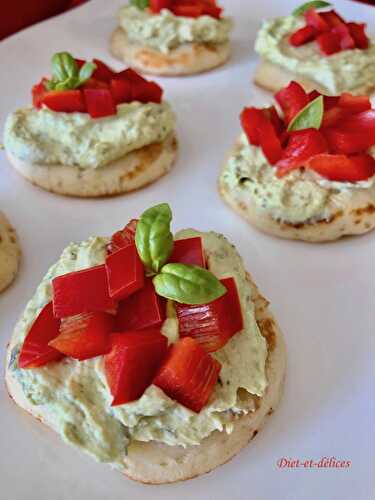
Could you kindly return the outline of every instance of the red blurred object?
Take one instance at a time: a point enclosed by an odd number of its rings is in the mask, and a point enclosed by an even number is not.
[[[1,6],[0,40],[26,27],[63,12],[84,3],[88,0],[14,0],[10,2],[4,1]]]

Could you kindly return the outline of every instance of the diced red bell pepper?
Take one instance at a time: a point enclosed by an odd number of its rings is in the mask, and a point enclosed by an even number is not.
[[[104,63],[101,61],[97,59],[93,59],[94,64],[97,66],[92,75],[92,78],[106,82],[110,82],[110,80],[116,77],[116,72],[110,68]]]
[[[122,71],[117,73],[115,78],[118,79],[125,79],[133,83],[137,83],[146,82],[148,81],[144,78],[138,73],[129,67],[128,69]]]
[[[104,363],[106,377],[111,393],[113,397],[112,406],[121,405],[139,399],[147,388],[151,383],[155,374],[167,352],[167,338],[160,334],[160,330],[149,330],[144,332],[140,331],[119,333],[115,333],[111,335],[111,352],[105,356]]]
[[[158,13],[163,9],[169,9],[171,8],[173,4],[173,0],[150,0],[150,8],[152,12],[157,14]]]
[[[339,101],[339,96],[329,96],[323,95],[324,105],[324,107],[325,111],[329,110],[332,108],[337,106]],[[322,94],[316,90],[314,90],[308,93],[308,97],[310,102],[321,96]]]
[[[181,404],[197,413],[205,406],[214,390],[215,385],[218,379],[221,368],[221,364],[202,348],[197,341],[189,337],[185,337],[170,347],[167,356],[159,369],[157,374],[154,379],[153,383],[160,388],[171,398],[177,401]]]
[[[275,106],[271,106],[262,110],[265,115],[271,122],[277,134],[278,135],[279,135],[284,132],[285,128],[284,122],[283,121],[280,117],[277,111]]]
[[[286,123],[289,123],[309,102],[309,98],[303,87],[298,83],[293,80],[290,84],[279,91],[275,94],[275,98],[284,113]]]
[[[307,10],[304,14],[304,15],[307,25],[312,27],[316,29],[320,33],[328,31],[330,27],[329,25],[323,17],[313,8]]]
[[[343,51],[344,50],[354,49],[356,44],[354,39],[351,34],[350,30],[346,24],[339,24],[337,25],[331,29],[331,32],[338,35],[340,39],[340,47]]]
[[[125,79],[112,79],[110,82],[110,87],[113,98],[116,104],[131,102],[132,98],[132,86],[131,82]]]
[[[375,110],[371,110],[365,111],[349,116],[341,121],[339,125],[335,128],[328,128],[324,130],[324,134],[328,142],[332,152],[340,154],[354,154],[363,152],[375,145]]]
[[[336,11],[332,10],[331,11],[325,12],[320,13],[320,15],[329,26],[332,27],[342,24],[346,24],[345,20],[336,12]]]
[[[138,101],[144,103],[152,102],[156,103],[160,103],[162,99],[163,90],[157,83],[153,82],[140,82],[132,85],[132,100]]]
[[[81,314],[61,319],[60,334],[49,343],[49,345],[64,354],[73,358],[81,361],[105,354],[109,352],[111,347],[110,338],[110,333],[112,332],[114,319],[112,315],[102,312],[95,312]]]
[[[316,129],[310,128],[291,132],[289,141],[282,158],[277,164],[277,171],[276,175],[281,178],[292,170],[304,166],[308,159],[315,155],[328,152],[328,145],[322,133]]]
[[[85,89],[83,90],[87,111],[92,118],[99,118],[117,114],[116,104],[109,89],[89,89]]]
[[[332,31],[331,31],[320,34],[316,39],[317,44],[318,43],[320,50],[323,55],[331,55],[341,51],[341,41],[340,36]]]
[[[221,279],[221,283],[227,288],[227,293],[218,299],[208,304],[189,306],[191,305],[176,304],[176,310],[179,323],[179,331],[180,337],[192,337],[208,352],[214,352],[222,348],[230,339],[230,338],[243,329],[243,320],[240,302],[237,289],[236,284],[233,278]]]
[[[299,29],[290,36],[289,39],[290,44],[294,46],[300,46],[309,42],[313,41],[316,37],[318,33],[318,31],[313,27],[308,25]]]
[[[348,92],[343,92],[339,98],[338,105],[342,108],[352,113],[358,113],[372,109],[371,108],[371,102],[368,96],[355,96]]]
[[[85,82],[80,88],[81,89],[107,89],[109,88],[108,82],[106,82],[92,78],[87,79]]]
[[[48,302],[42,309],[29,330],[21,348],[18,364],[19,368],[25,369],[43,366],[50,362],[62,359],[64,355],[47,344],[59,335],[60,320],[55,318],[53,314],[53,307],[52,302]]]
[[[117,309],[117,304],[109,295],[107,276],[104,264],[94,267],[75,272],[70,273],[57,277],[52,280],[54,317],[61,318],[89,312],[99,312],[101,311],[115,313]]]
[[[204,5],[203,15],[207,15],[217,19],[220,19],[223,9],[220,7],[213,5]]]
[[[335,106],[325,111],[324,114],[322,123],[321,128],[333,127],[340,123],[348,114],[348,110],[338,106]]]
[[[268,161],[272,164],[276,163],[282,156],[282,151],[281,142],[270,120],[269,121],[261,109],[254,108],[245,108],[241,114],[241,121],[242,127],[250,143],[254,145],[260,145]]]
[[[86,110],[85,103],[83,99],[81,90],[64,90],[60,91],[55,90],[51,91],[46,91],[40,100],[41,104],[46,106],[50,109],[57,112],[64,112],[68,113],[77,112],[85,112]]]
[[[135,238],[136,231],[136,227],[139,219],[132,219],[125,227],[124,229],[116,232],[112,235],[111,240],[107,248],[108,253],[112,253],[117,251],[128,245],[130,243],[134,242]]]
[[[148,328],[161,326],[165,319],[166,315],[166,300],[160,296],[156,294],[151,278],[146,278],[144,287],[133,294],[123,301],[119,303],[118,311],[115,322],[115,331],[142,330]]]
[[[322,154],[314,157],[309,160],[307,166],[329,180],[343,182],[355,182],[365,180],[375,175],[375,160],[369,154],[363,154],[354,156]]]
[[[183,239],[174,241],[173,251],[169,260],[169,262],[174,263],[180,263],[199,266],[205,268],[205,256],[201,237],[193,237],[191,238]]]
[[[124,299],[144,286],[144,268],[139,256],[134,242],[133,242],[115,252],[110,254],[107,256],[105,265],[107,274],[109,294],[114,300],[118,301]]]
[[[41,108],[42,104],[42,99],[44,95],[47,91],[44,84],[45,80],[46,79],[42,79],[40,82],[32,87],[32,103],[34,107],[38,109]]]
[[[350,22],[351,23],[347,23],[347,25],[354,40],[355,40],[356,46],[357,48],[362,49],[368,49],[369,45],[369,39],[366,34],[365,30],[366,28],[366,24],[362,23],[358,23]]]
[[[197,18],[203,15],[204,10],[204,6],[200,4],[182,5],[178,4],[175,4],[171,7],[171,11],[177,16],[196,18]]]

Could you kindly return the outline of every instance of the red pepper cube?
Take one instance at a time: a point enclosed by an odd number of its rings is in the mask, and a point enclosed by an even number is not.
[[[300,28],[289,37],[289,43],[294,46],[300,46],[312,41],[316,38],[318,32],[317,31],[314,27],[307,25],[307,26]]]
[[[365,180],[375,175],[375,159],[367,154],[363,154],[351,156],[342,155],[322,154],[314,157],[309,160],[308,167],[310,168],[329,180],[343,182],[355,182]]]
[[[331,31],[339,37],[340,41],[340,46],[342,50],[345,50],[354,49],[356,45],[354,39],[351,34],[348,26],[344,24],[338,24],[337,26],[333,27]]]
[[[62,319],[60,327],[60,334],[48,344],[57,350],[68,356],[81,361],[108,353],[110,349],[110,334],[113,328],[113,316],[103,312],[96,312],[92,313],[86,313]]]
[[[320,13],[320,16],[327,22],[330,27],[333,27],[342,24],[346,24],[345,20],[336,12],[336,11],[332,10],[331,11],[325,12]]]
[[[96,65],[96,69],[94,71],[92,75],[92,78],[103,81],[108,82],[112,79],[116,77],[116,72],[110,68],[104,63],[101,61],[97,59],[93,59],[94,64]]]
[[[218,379],[221,368],[220,363],[204,350],[197,341],[190,337],[187,337],[180,340],[169,348],[167,356],[158,371],[154,379],[153,383],[166,393],[171,398],[190,409],[198,413],[207,403],[214,390],[214,387]]]
[[[327,153],[328,151],[328,145],[326,140],[322,133],[316,129],[310,128],[291,132],[289,141],[285,150],[282,158],[277,165],[277,176],[281,177],[295,169],[304,166],[310,158],[318,154]]]
[[[68,113],[79,112],[85,112],[86,110],[85,102],[84,101],[81,90],[51,90],[53,91],[48,91],[43,94],[40,99],[41,104],[45,105],[50,109],[57,112],[64,112]]]
[[[32,87],[32,103],[34,107],[38,109],[41,108],[42,104],[42,99],[45,94],[47,91],[44,84],[45,80],[46,79],[42,79],[40,82]]]
[[[338,106],[354,114],[369,110],[371,109],[371,102],[369,96],[355,96],[348,92],[343,92],[339,98]]]
[[[108,255],[106,259],[106,267],[109,289],[109,293],[112,298],[117,301],[124,299],[143,287],[144,285],[144,268],[137,251],[135,243],[131,243],[115,252]]]
[[[115,323],[115,331],[139,330],[148,328],[161,326],[165,319],[166,315],[166,303],[165,299],[156,294],[151,277],[145,280],[145,286],[126,299],[120,302],[119,305]]]
[[[369,45],[369,39],[366,34],[365,32],[366,26],[367,25],[363,23],[359,23],[349,22],[351,23],[347,23],[347,25],[354,40],[355,40],[356,46],[357,48],[362,49],[368,49]]]
[[[329,30],[330,26],[326,20],[322,17],[320,13],[319,13],[313,8],[309,8],[304,14],[305,19],[308,26],[310,26],[314,28],[319,32],[325,32]]]
[[[136,228],[138,221],[138,219],[131,219],[125,228],[121,230],[114,233],[111,238],[111,242],[108,245],[107,249],[108,253],[112,253],[123,248],[123,247],[127,246],[135,240]]]
[[[174,241],[173,251],[169,260],[169,262],[174,263],[181,263],[190,265],[194,265],[205,268],[205,257],[201,237],[193,237],[191,238],[183,239]]]
[[[308,95],[300,84],[294,81],[288,83],[290,84],[279,91],[275,94],[275,98],[284,113],[285,120],[288,124],[309,102],[309,97]]]
[[[105,88],[87,88],[83,90],[84,98],[86,106],[88,112],[92,118],[99,118],[117,114],[116,105],[110,90]]]
[[[111,351],[105,357],[104,364],[106,377],[111,393],[113,397],[112,406],[121,405],[139,399],[147,388],[152,382],[154,376],[167,352],[167,346],[168,342],[166,337],[160,334],[160,330],[148,330],[147,332],[135,331],[137,332],[130,331],[122,333],[115,333],[111,335]]]
[[[130,68],[127,69],[116,73],[116,78],[119,79],[125,79],[133,83],[147,82],[148,81],[139,74],[139,73],[134,70]]]
[[[162,100],[163,90],[157,83],[153,82],[146,81],[144,82],[134,83],[132,86],[132,100],[137,101],[144,103],[152,102],[156,103],[160,103]]]
[[[60,320],[55,318],[53,314],[53,307],[52,302],[48,302],[42,309],[29,330],[24,341],[19,357],[18,366],[23,369],[28,368],[34,368],[43,366],[50,362],[59,360],[65,356],[62,353],[49,346],[49,342],[59,335]]]
[[[110,89],[114,100],[116,104],[125,103],[131,102],[132,98],[132,86],[131,82],[125,79],[120,79],[116,78],[111,80],[110,85]]]
[[[176,304],[176,309],[179,326],[179,331],[180,337],[192,337],[208,352],[215,352],[221,348],[237,333],[243,330],[243,319],[241,307],[235,280],[233,278],[221,279],[221,283],[227,288],[227,293],[209,304],[197,305],[192,305]]]
[[[265,156],[270,164],[274,164],[282,157],[282,149],[281,142],[271,121],[266,115],[263,110],[251,107],[243,110],[240,117],[242,127],[248,139],[250,144],[256,145],[260,145]]]
[[[60,318],[77,315],[81,313],[102,311],[115,313],[117,308],[117,304],[109,295],[107,276],[106,272],[105,265],[98,266],[66,274],[53,279],[52,283],[53,293],[53,308],[55,317]]]
[[[316,38],[316,40],[319,46],[320,50],[323,55],[331,55],[338,52],[342,51],[341,44],[341,40],[339,35],[333,31],[329,31],[321,34]]]

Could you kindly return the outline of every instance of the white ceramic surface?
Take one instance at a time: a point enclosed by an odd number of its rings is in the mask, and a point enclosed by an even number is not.
[[[6,344],[18,317],[49,265],[55,261],[66,244],[97,234],[109,234],[150,205],[163,201],[169,202],[173,208],[175,229],[191,226],[205,230],[214,229],[227,235],[236,245],[259,286],[268,298],[285,334],[288,350],[288,370],[285,394],[279,409],[251,445],[229,463],[210,474],[189,482],[170,486],[152,487],[137,484],[62,443],[58,437],[18,409],[8,397],[2,383],[0,390],[0,498],[7,500],[97,500],[101,499],[184,500],[270,499],[293,500],[367,500],[375,497],[374,470],[375,288],[375,233],[331,244],[313,245],[278,240],[261,234],[250,227],[222,203],[216,189],[216,179],[225,155],[239,133],[238,114],[245,103],[261,104],[271,101],[271,96],[254,87],[251,81],[257,59],[252,49],[256,32],[262,18],[290,12],[295,5],[293,1],[226,0],[223,4],[236,23],[233,38],[233,56],[229,64],[211,73],[182,79],[159,79],[177,113],[180,150],[177,165],[170,175],[149,187],[133,194],[105,200],[78,200],[50,194],[30,185],[12,169],[0,150],[0,205],[17,229],[23,250],[22,266],[15,284],[0,297],[0,361],[3,374]],[[67,50],[82,58],[98,57],[118,68],[122,67],[108,53],[108,38],[115,25],[115,14],[122,0],[93,0],[82,7],[26,30],[0,43],[0,129],[8,112],[30,102],[30,86],[48,72],[50,56],[54,51]],[[278,469],[277,460],[283,457],[316,460],[332,456],[353,463],[349,469]],[[350,18],[366,21],[375,35],[375,8],[339,0],[336,7]]]

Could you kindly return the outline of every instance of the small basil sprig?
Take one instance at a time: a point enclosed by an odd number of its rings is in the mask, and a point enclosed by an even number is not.
[[[288,127],[288,132],[310,128],[320,129],[322,123],[324,111],[324,100],[323,96],[319,96],[304,107],[293,119],[290,123]]]
[[[149,0],[130,0],[130,5],[134,6],[141,10],[145,10],[144,9],[149,7],[150,5],[150,4]]]
[[[172,213],[168,203],[162,203],[147,210],[142,214],[137,224],[135,240],[136,245],[139,256],[143,263],[149,273],[157,273],[168,260],[173,250],[173,236],[170,230],[170,225],[172,218]]]
[[[306,3],[298,7],[292,12],[293,16],[300,16],[304,14],[307,11],[312,8],[317,9],[319,9],[331,6],[331,3],[321,0],[314,0]]]
[[[79,69],[77,62],[70,53],[66,52],[55,53],[52,59],[52,79],[45,83],[47,90],[68,90],[77,88],[87,81],[92,75],[96,68],[95,64],[91,62],[87,62]]]
[[[209,271],[201,267],[179,263],[171,263],[164,265],[159,274],[153,278],[154,287],[158,295],[177,302],[192,305],[209,303],[225,294],[227,290],[217,278]]]

